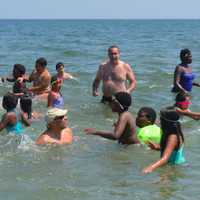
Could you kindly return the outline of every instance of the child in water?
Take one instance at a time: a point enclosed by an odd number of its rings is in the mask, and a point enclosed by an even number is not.
[[[7,93],[3,98],[2,105],[3,107],[7,112],[4,114],[0,123],[0,131],[6,128],[9,133],[13,133],[17,135],[20,135],[22,131],[22,126],[21,121],[24,125],[29,126],[30,126],[30,124],[28,120],[20,113],[19,113],[15,110],[18,102],[18,98],[14,95],[10,93]]]
[[[136,125],[140,128],[138,129],[137,130],[137,137],[141,143],[145,143],[149,141],[155,143],[159,144],[161,138],[162,132],[160,128],[160,127],[155,124],[156,118],[156,113],[154,109],[150,107],[141,107],[137,114],[136,121]]]
[[[11,78],[6,78],[6,80],[10,82],[14,82],[13,88],[13,92],[16,96],[20,96],[24,94],[26,92],[27,92],[26,84],[25,83],[27,80],[25,76],[26,70],[24,66],[20,64],[15,64],[13,67],[13,73],[12,71],[13,77]],[[2,79],[3,81],[5,80],[3,79]]]
[[[195,120],[200,120],[200,112],[192,112],[189,108],[190,103],[191,105],[190,98],[191,100],[191,96],[186,93],[181,93],[183,92],[176,94],[176,102],[174,106],[176,108],[176,112],[180,114],[180,115],[184,115],[189,117]]]
[[[48,98],[47,107],[51,107],[62,108],[64,107],[64,100],[61,93],[60,92],[61,87],[62,83],[62,82],[57,76],[53,76],[51,79],[51,90],[48,95]]]
[[[132,115],[128,110],[131,104],[131,96],[129,93],[123,92],[119,92],[114,95],[114,97],[109,104],[112,110],[112,112],[116,112],[118,115],[118,120],[114,125],[114,130],[112,131],[99,131],[93,128],[88,128],[84,130],[86,134],[91,135],[96,135],[112,140],[116,140],[121,144],[135,144],[139,143],[139,142],[136,136],[135,121],[134,117]]]
[[[69,73],[65,72],[64,68],[64,64],[61,62],[60,62],[56,64],[56,68],[57,74],[56,73],[57,78],[63,81],[67,79],[73,79],[74,77]]]
[[[149,145],[152,149],[156,150],[160,150],[161,154],[161,158],[157,161],[154,163],[143,169],[143,173],[150,173],[155,170],[155,169],[164,165],[167,163],[176,164],[181,164],[185,162],[185,159],[183,154],[184,138],[181,128],[181,125],[179,121],[179,114],[174,110],[167,109],[163,109],[160,113],[160,118],[161,126],[163,133],[162,135],[160,144],[155,144],[150,142]]]

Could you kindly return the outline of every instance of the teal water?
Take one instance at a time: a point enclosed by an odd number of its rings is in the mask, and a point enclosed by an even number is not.
[[[141,175],[141,169],[159,157],[159,152],[152,152],[144,147],[133,146],[123,147],[112,141],[108,141],[98,137],[86,136],[83,132],[83,128],[94,127],[98,129],[110,130],[116,117],[107,107],[99,103],[100,97],[94,98],[91,94],[91,85],[99,64],[106,59],[107,49],[110,45],[117,44],[121,49],[121,59],[131,64],[137,78],[137,88],[132,94],[133,104],[130,110],[135,115],[141,106],[151,106],[158,111],[161,107],[172,105],[174,96],[170,92],[175,64],[179,64],[179,51],[183,48],[191,49],[193,56],[193,70],[198,74],[197,79],[200,83],[200,55],[199,20],[0,20],[0,76],[6,76],[11,73],[13,64],[18,63],[24,64],[29,72],[33,70],[35,60],[39,57],[45,57],[48,61],[48,68],[51,73],[55,74],[55,64],[61,61],[65,63],[67,71],[71,72],[77,80],[65,81],[62,90],[66,106],[69,110],[69,122],[74,131],[75,141],[71,146],[63,147],[39,147],[34,144],[34,140],[45,128],[44,118],[34,122],[30,128],[25,129],[23,139],[4,135],[0,136],[0,199],[12,200],[67,199],[87,200],[100,199],[106,200],[111,199],[133,199],[137,200],[156,199],[163,200],[186,199],[197,200],[200,195],[198,188],[200,182],[199,161],[200,123],[186,118],[182,120],[183,129],[186,142],[185,146],[186,158],[188,162],[186,166],[166,166],[148,175]],[[199,88],[194,88],[191,110],[200,111],[199,101],[200,97]],[[34,110],[44,114],[46,110],[46,103],[34,101]],[[0,93],[1,97],[13,87],[10,83],[0,83]],[[4,114],[4,110],[0,106],[0,114]]]

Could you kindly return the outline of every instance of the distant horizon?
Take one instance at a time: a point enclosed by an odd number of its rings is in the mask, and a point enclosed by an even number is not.
[[[200,18],[0,18],[0,20],[200,20]]]

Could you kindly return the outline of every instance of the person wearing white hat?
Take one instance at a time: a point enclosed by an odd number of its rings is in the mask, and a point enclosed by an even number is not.
[[[66,113],[67,115],[68,110],[64,109],[54,108],[50,108],[47,112],[45,118],[45,120],[47,124],[47,128],[36,140],[36,144],[40,145],[45,144],[56,144],[60,145],[65,144],[71,144],[73,140],[73,135],[72,130],[68,127],[67,118],[68,120]]]

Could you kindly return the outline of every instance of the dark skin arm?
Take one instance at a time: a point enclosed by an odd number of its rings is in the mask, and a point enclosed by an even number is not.
[[[85,129],[84,132],[89,135],[96,135],[109,139],[114,140],[118,140],[121,136],[123,133],[125,129],[125,127],[128,121],[127,116],[128,115],[122,115],[122,117],[120,117],[119,121],[113,132],[103,131],[97,131],[96,129],[90,128]]]

